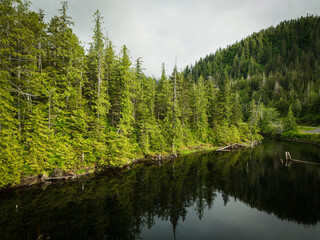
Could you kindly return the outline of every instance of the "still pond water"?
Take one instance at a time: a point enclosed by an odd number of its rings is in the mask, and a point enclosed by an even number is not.
[[[320,147],[307,144],[283,142],[272,140],[265,140],[263,144],[255,149],[233,152],[212,152],[193,154],[159,164],[136,165],[129,170],[115,171],[99,176],[84,179],[80,181],[16,191],[9,193],[0,193],[0,240],[13,239],[126,239],[286,239],[320,239],[320,166],[294,163],[287,167],[281,165],[280,158],[284,158],[284,152],[288,150],[293,158],[307,161],[320,162]]]

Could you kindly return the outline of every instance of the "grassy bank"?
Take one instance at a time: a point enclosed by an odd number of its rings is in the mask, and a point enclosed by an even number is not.
[[[278,133],[268,132],[261,133],[265,136],[271,137],[275,137],[283,140],[287,140],[299,142],[303,142],[315,144],[320,144],[320,127],[317,127],[300,125],[295,128],[296,129],[286,131],[282,133]]]
[[[286,132],[281,135],[281,138],[295,140],[295,141],[308,142],[313,143],[320,144],[320,134],[316,133],[303,132],[307,129],[310,130],[312,129],[309,126],[308,128],[304,127],[300,127],[296,130],[291,130]]]

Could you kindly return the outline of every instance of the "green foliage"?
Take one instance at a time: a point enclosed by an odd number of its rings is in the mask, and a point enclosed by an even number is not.
[[[262,105],[262,115],[260,119],[260,124],[262,133],[276,136],[280,136],[284,131],[284,128],[283,123],[280,119],[280,115],[278,111],[275,108],[271,107],[267,108]]]
[[[28,154],[24,163],[25,167],[25,171],[27,174],[31,174],[39,172],[50,169],[47,159],[51,157],[53,153],[52,145],[54,145],[53,140],[51,136],[52,132],[48,127],[47,120],[43,111],[37,107],[33,109],[33,110],[25,124],[23,138],[24,136],[25,149]]]
[[[250,141],[258,137],[256,123],[253,128],[243,121],[252,118],[251,109],[243,110],[246,103],[245,92],[249,87],[254,95],[259,89],[259,78],[252,77],[248,88],[244,79],[239,84],[235,83],[229,67],[218,73],[219,66],[207,64],[207,70],[198,76],[199,71],[192,74],[180,73],[176,65],[171,75],[167,77],[163,64],[162,75],[159,80],[145,76],[142,59],[138,58],[132,67],[129,51],[124,45],[119,54],[115,51],[111,41],[103,36],[103,18],[98,10],[93,14],[94,22],[91,44],[87,54],[72,29],[73,22],[68,13],[68,4],[63,1],[59,14],[45,24],[43,11],[36,13],[30,10],[28,2],[10,0],[0,3],[0,25],[6,27],[0,28],[0,157],[0,186],[17,183],[23,177],[51,171],[57,167],[66,172],[82,172],[84,168],[88,168],[125,165],[133,159],[160,153],[175,152],[187,146],[222,144],[234,142]],[[232,61],[236,69],[234,73],[239,77],[243,75],[243,69],[239,67],[240,62],[246,59],[249,48]],[[252,75],[260,68],[254,57],[250,57],[248,72]],[[318,101],[315,91],[309,95],[310,109],[315,112]],[[302,107],[296,102],[294,113],[303,112],[304,105],[300,98],[295,99],[300,99]],[[235,86],[244,88],[238,91]],[[256,93],[253,98],[258,101]]]
[[[194,93],[193,102],[194,100],[193,107],[194,124],[196,127],[196,131],[197,139],[203,142],[207,142],[208,132],[207,134],[208,128],[208,119],[207,115],[208,101],[206,95],[206,87],[204,83],[204,79],[201,75],[197,83],[194,83]]]
[[[298,129],[297,128],[297,125],[294,117],[293,114],[291,107],[292,106],[290,106],[286,117],[282,120],[283,124],[285,128],[285,131],[294,130]]]
[[[315,143],[320,143],[320,134],[314,134],[302,133],[292,130],[291,130],[282,134],[282,137],[294,140],[300,140]]]
[[[253,140],[251,139],[260,140],[261,136],[257,133],[255,132],[250,134],[250,127],[248,123],[242,123],[237,125],[231,124],[233,125],[227,125],[226,123],[219,125],[215,129],[214,133],[211,133],[213,137],[214,142],[220,144],[229,144],[234,143],[249,142]]]
[[[18,139],[18,132],[13,130],[7,129],[2,129],[0,132],[0,176],[0,186],[11,184],[19,183],[21,176],[21,170],[23,163],[23,158],[21,157],[23,152]]]

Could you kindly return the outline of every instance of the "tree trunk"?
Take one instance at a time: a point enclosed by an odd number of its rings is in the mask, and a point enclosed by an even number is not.
[[[51,91],[49,91],[49,95],[48,104],[49,105],[48,108],[48,126],[50,130],[51,128]]]
[[[176,112],[176,67],[175,65],[175,69],[174,82],[174,89],[173,104],[173,128],[172,126],[173,130],[175,128]]]
[[[21,118],[20,103],[20,94],[18,94],[18,122],[19,132],[21,136]]]
[[[97,113],[98,123],[99,121],[100,115],[99,104],[100,98],[101,82],[102,82],[101,75],[101,68],[102,68],[101,64],[102,66],[101,61],[101,53],[99,53],[99,57],[98,70],[98,84],[97,103],[98,107],[97,109]]]
[[[173,127],[172,125],[173,130],[175,129],[176,113],[176,79],[177,63],[176,65],[177,59],[175,59],[175,68],[174,83],[174,89],[173,104]],[[172,147],[174,153],[174,140],[173,138]]]
[[[19,132],[21,136],[21,117],[20,102],[20,94],[18,94],[18,116]],[[19,64],[18,69],[18,78],[20,82],[21,75],[20,70],[21,66]]]
[[[42,72],[42,62],[41,53],[42,45],[41,47],[41,42],[38,43],[39,52],[38,65],[38,69],[40,72],[41,74]]]

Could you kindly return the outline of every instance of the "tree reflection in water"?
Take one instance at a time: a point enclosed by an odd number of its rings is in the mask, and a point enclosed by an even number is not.
[[[37,239],[40,235],[42,240],[48,237],[52,239],[134,239],[139,237],[143,228],[151,228],[155,223],[155,219],[160,219],[171,223],[174,236],[178,222],[185,221],[189,208],[194,207],[199,219],[203,218],[205,212],[213,207],[216,196],[220,193],[226,206],[231,197],[261,211],[274,214],[280,219],[306,225],[316,225],[320,219],[320,167],[302,164],[292,164],[289,168],[281,166],[280,158],[284,156],[284,151],[290,151],[292,156],[305,160],[316,160],[320,159],[319,147],[303,144],[266,141],[262,146],[249,150],[233,152],[192,154],[187,156],[180,157],[174,161],[167,161],[160,166],[156,164],[135,165],[131,170],[121,171],[112,171],[97,177],[76,182],[49,186],[45,189],[38,187],[0,195],[0,239]]]

